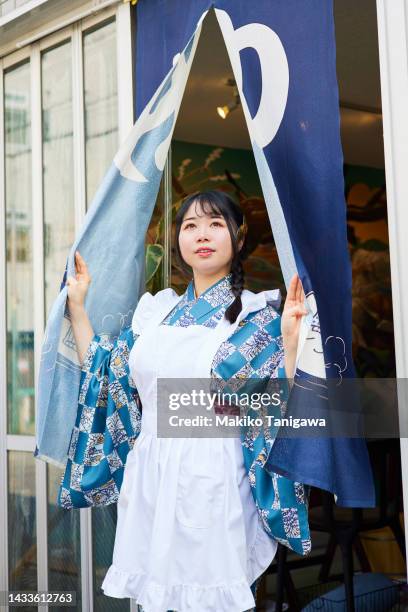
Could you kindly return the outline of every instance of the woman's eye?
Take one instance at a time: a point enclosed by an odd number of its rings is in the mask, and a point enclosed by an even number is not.
[[[193,228],[197,226],[193,223],[191,222],[185,225],[184,224],[184,229],[189,229],[190,227]],[[221,222],[217,221],[213,221],[211,224],[211,225],[215,225],[221,227],[223,227],[223,225]]]

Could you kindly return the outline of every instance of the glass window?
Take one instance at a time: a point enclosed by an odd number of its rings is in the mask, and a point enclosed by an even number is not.
[[[80,513],[75,511],[66,511],[56,505],[58,491],[63,471],[52,464],[48,464],[48,584],[49,590],[76,591],[77,608],[80,609],[81,601],[80,549]]]
[[[97,612],[129,612],[130,599],[117,599],[106,596],[101,589],[101,585],[109,567],[112,562],[112,552],[113,552],[117,518],[117,504],[112,504],[105,507],[97,507],[92,509],[93,541],[94,586],[94,607]]]
[[[72,99],[72,55],[71,42],[67,42],[42,54],[41,62],[42,78],[42,116],[44,228],[45,288],[45,304],[46,318],[59,290],[68,254],[75,236],[73,157],[73,122]]]
[[[114,21],[95,30],[86,33],[83,40],[84,70],[85,137],[86,147],[86,190],[88,206],[92,200],[99,185],[110,166],[118,148],[118,123],[117,90],[116,37],[116,25]]]
[[[35,429],[34,400],[34,346],[33,323],[32,242],[31,182],[31,128],[30,105],[30,65],[26,63],[5,73],[4,79],[5,143],[5,184],[6,206],[6,280],[7,302],[7,387],[8,409],[8,434],[34,434]]]
[[[8,516],[9,526],[8,530],[9,536],[9,590],[37,590],[37,560],[36,527],[35,476],[35,460],[31,452],[8,451]],[[37,610],[37,606],[23,609],[27,610]]]
[[[56,45],[54,35],[51,47],[43,40],[37,79],[41,84],[41,115],[31,117],[31,68],[28,58],[4,72],[4,109],[5,159],[7,358],[8,434],[35,435],[34,389],[34,331],[33,290],[44,290],[44,313],[46,320],[59,291],[68,254],[75,239],[77,181],[85,180],[87,204],[92,200],[118,149],[118,102],[116,36],[116,25],[112,9],[111,17],[90,28],[85,26],[82,34],[83,74],[80,68],[80,59],[73,52],[73,41],[65,29]],[[8,488],[6,500],[8,507],[8,530],[9,588],[15,590],[37,590],[36,480],[35,475],[36,461],[31,452],[10,449],[7,456]],[[78,607],[82,606],[80,512],[68,512],[58,507],[56,501],[63,470],[47,463],[47,530],[48,568],[41,567],[41,573],[48,572],[48,590],[76,591]],[[103,595],[100,586],[111,562],[116,526],[116,506],[92,510],[93,526],[94,610],[129,611],[129,599],[115,601]],[[44,287],[39,287],[33,276],[33,261],[42,254],[32,237],[32,158],[42,154],[43,223],[44,237]],[[86,165],[81,178],[75,174],[74,156],[83,142]],[[41,123],[42,134],[32,147],[31,126]],[[78,107],[77,88],[84,91],[83,106]],[[74,134],[74,124],[80,126],[83,118],[84,134]],[[7,8],[18,0],[6,1]],[[86,541],[83,545],[87,549],[91,543]],[[4,8],[0,0],[0,15]]]

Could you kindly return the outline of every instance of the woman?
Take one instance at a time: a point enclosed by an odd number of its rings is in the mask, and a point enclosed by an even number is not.
[[[253,293],[244,289],[245,223],[242,212],[229,196],[221,192],[210,191],[191,195],[185,200],[176,214],[176,250],[182,264],[193,275],[185,293],[180,297],[171,289],[143,294],[134,313],[131,326],[123,331],[114,346],[95,336],[84,307],[85,296],[91,279],[85,261],[76,253],[76,278],[68,278],[68,305],[79,358],[83,371],[80,394],[82,431],[94,431],[84,418],[89,396],[95,406],[106,406],[108,395],[115,402],[115,425],[107,418],[106,435],[114,438],[123,434],[118,415],[123,406],[142,403],[139,422],[134,421],[135,441],[127,456],[121,458],[126,465],[118,499],[118,517],[112,563],[101,586],[107,596],[134,598],[145,612],[187,611],[242,612],[253,609],[257,580],[275,557],[278,540],[293,548],[291,539],[301,538],[299,525],[291,523],[294,510],[277,506],[285,479],[256,471],[263,467],[273,440],[266,441],[258,431],[243,444],[238,438],[162,438],[157,436],[157,378],[225,378],[225,367],[238,378],[293,376],[301,318],[307,312],[303,304],[304,296],[299,277],[292,277],[281,319],[276,311],[279,299],[276,291]],[[101,469],[92,471],[92,463],[104,439],[86,444],[87,459],[77,458],[80,434],[77,430],[69,451],[70,462],[61,484],[60,505],[71,507],[76,487],[74,478],[93,480],[98,495],[86,498],[90,505],[96,503],[102,489]],[[281,513],[280,531],[272,529],[267,508],[271,507],[271,490],[276,511]],[[301,483],[292,483],[299,506],[307,506]],[[253,492],[256,477],[263,491],[265,498]],[[304,536],[302,554],[308,552],[308,538]],[[131,388],[136,402],[129,401]],[[132,345],[129,334],[137,340]]]

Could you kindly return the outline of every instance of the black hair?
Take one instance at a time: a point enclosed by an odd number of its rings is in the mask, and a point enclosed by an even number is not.
[[[201,208],[204,214],[221,214],[227,225],[231,238],[233,253],[230,271],[232,275],[231,280],[231,285],[232,291],[235,296],[234,300],[225,311],[225,316],[230,323],[234,323],[242,309],[241,295],[244,288],[244,271],[242,263],[246,256],[245,239],[241,250],[238,249],[238,244],[243,235],[237,237],[237,231],[244,221],[243,213],[240,208],[228,194],[217,190],[211,190],[203,192],[198,192],[191,194],[183,201],[178,210],[175,219],[175,248],[182,270],[188,274],[191,274],[191,267],[183,260],[180,249],[179,242],[179,235],[184,215],[193,202]]]

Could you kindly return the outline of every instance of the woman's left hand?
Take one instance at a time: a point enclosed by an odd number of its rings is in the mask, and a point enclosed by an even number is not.
[[[308,312],[304,305],[305,297],[304,291],[298,274],[294,274],[289,285],[285,302],[281,318],[281,330],[283,338],[287,376],[289,378],[293,376],[294,363],[296,355],[302,317]]]

